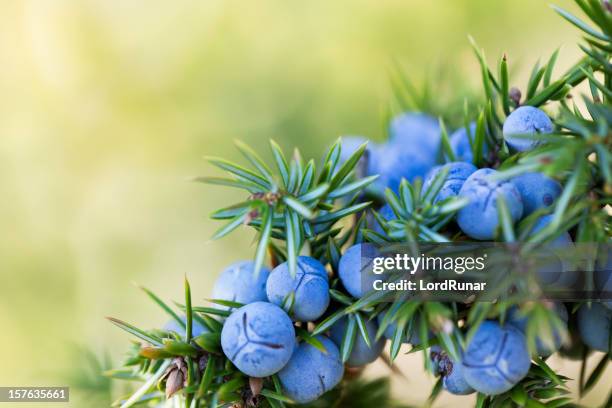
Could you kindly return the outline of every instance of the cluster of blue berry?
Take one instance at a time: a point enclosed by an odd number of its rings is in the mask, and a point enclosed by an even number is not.
[[[327,334],[314,337],[324,349],[305,342],[297,343],[295,322],[307,323],[317,321],[330,312],[330,274],[318,259],[299,255],[295,276],[291,275],[287,261],[270,270],[263,268],[257,275],[252,261],[239,262],[224,270],[213,288],[213,298],[240,303],[245,306],[233,310],[222,326],[221,344],[225,355],[243,373],[252,377],[265,377],[277,374],[285,394],[296,402],[304,403],[315,400],[340,382],[345,372],[339,349],[346,335],[348,318],[343,316],[331,326]],[[495,238],[499,223],[498,202],[503,199],[514,222],[554,203],[563,191],[558,181],[539,173],[526,173],[509,180],[494,180],[496,170],[489,168],[478,169],[473,162],[475,124],[456,130],[449,138],[456,161],[436,166],[441,151],[440,128],[436,119],[423,114],[407,113],[396,117],[390,124],[390,140],[384,145],[370,144],[361,162],[362,176],[379,174],[374,189],[398,191],[401,179],[424,178],[423,191],[427,190],[441,170],[446,172],[445,181],[433,201],[438,202],[457,196],[466,198],[468,203],[457,213],[456,222],[461,231],[473,239],[490,240]],[[532,363],[526,340],[527,320],[517,307],[509,309],[505,322],[490,320],[483,322],[457,359],[453,359],[437,346],[432,347],[430,353],[435,373],[442,376],[444,389],[462,396],[476,391],[489,395],[500,394],[510,389],[526,375]],[[521,152],[535,147],[537,142],[521,136],[553,132],[553,124],[546,114],[538,108],[523,106],[510,113],[503,126],[504,139],[509,148]],[[358,243],[345,250],[338,263],[337,276],[348,294],[357,300],[366,294],[367,280],[376,278],[365,272],[362,259],[375,256],[376,248],[370,243]],[[381,336],[378,329],[387,312],[383,311],[376,318],[364,321],[367,343],[363,336],[356,336],[345,364],[352,367],[363,366],[376,360],[383,350],[386,340],[396,336],[397,322],[387,324]],[[592,348],[608,352],[612,311],[599,303],[579,309],[579,328],[585,343]],[[543,357],[551,355],[561,347],[565,331],[555,327],[551,340],[537,337],[535,354]],[[347,136],[342,143],[341,160],[346,160],[365,139]],[[417,346],[422,342],[417,330],[408,330],[401,341]],[[554,308],[562,325],[567,325],[568,313],[563,303],[554,303]],[[531,233],[539,231],[550,222],[551,216],[543,215],[535,222]],[[554,240],[554,245],[565,246],[572,244],[570,235],[566,232]],[[378,210],[385,220],[397,218],[388,204]],[[496,148],[483,143],[483,157]],[[196,335],[204,330],[200,325],[193,329]]]

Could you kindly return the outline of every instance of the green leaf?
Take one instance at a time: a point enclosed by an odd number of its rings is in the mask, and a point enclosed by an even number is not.
[[[284,203],[306,219],[311,219],[314,217],[314,213],[306,206],[299,201],[292,197],[288,196],[284,196],[283,201]]]
[[[169,339],[163,339],[164,350],[174,355],[181,356],[189,356],[194,357],[198,355],[198,351],[195,347],[190,344],[180,341]]]
[[[196,398],[202,398],[206,395],[215,375],[215,361],[216,363],[215,356],[209,355],[203,375],[199,385],[197,395],[196,393]]]
[[[606,42],[610,42],[611,40],[609,37],[595,30],[578,18],[563,9],[553,5],[552,8],[559,14],[568,21],[586,33],[598,39]]]
[[[544,88],[540,92],[524,102],[523,105],[529,106],[538,107],[546,102],[554,95],[566,85],[565,79],[561,79],[552,83]]]
[[[372,347],[371,342],[368,331],[367,330],[366,324],[359,312],[356,313],[351,316],[354,316],[357,323],[358,329],[359,327],[360,334],[367,346],[370,348]]]
[[[587,70],[581,67],[582,72],[589,78],[589,82],[603,93],[606,98],[611,99],[612,99],[612,90],[611,90],[605,85],[596,79],[594,75],[593,74],[592,70],[587,71]]]
[[[252,171],[224,159],[209,157],[208,160],[210,163],[234,175],[240,179],[245,180],[254,184],[267,191],[272,187],[270,183],[266,180]]]
[[[193,313],[191,299],[191,291],[189,282],[185,275],[184,282],[185,301],[186,317],[186,331],[185,340],[188,344],[191,340],[193,331]]]
[[[539,357],[535,357],[534,360],[539,367],[544,371],[553,382],[561,386],[563,386],[564,385],[562,381],[559,377],[555,372],[555,371],[550,368],[543,359]]]
[[[254,204],[256,200],[249,200],[215,211],[211,214],[211,218],[219,220],[224,219],[231,219],[238,216],[244,212],[250,210]]]
[[[153,388],[160,378],[164,375],[165,371],[170,364],[172,360],[165,360],[157,369],[154,374],[149,377],[145,383],[124,402],[122,403],[120,408],[128,408],[139,402],[142,397]]]
[[[509,86],[508,70],[507,57],[505,53],[500,61],[500,78],[501,96],[503,109],[505,114],[508,115],[510,114],[510,109]]]
[[[486,136],[485,123],[485,118],[484,113],[482,110],[477,120],[476,131],[472,148],[474,163],[482,163],[483,155],[483,148],[485,141]]]
[[[233,231],[240,226],[244,224],[247,217],[249,213],[249,209],[248,208],[241,210],[241,212],[228,223],[221,228],[217,230],[214,234],[212,238],[214,240],[219,239],[227,235]]]
[[[421,199],[426,202],[433,202],[435,198],[443,186],[445,182],[448,175],[449,169],[448,167],[442,167],[436,174],[433,179],[431,183],[425,191]]]
[[[337,164],[339,161],[341,150],[341,137],[334,142],[334,143],[329,149],[324,162],[325,163],[324,167],[326,167],[327,171],[324,170],[321,174],[324,178],[320,178],[320,181],[330,181],[332,176],[336,169]]]
[[[345,305],[352,305],[354,300],[350,297],[346,295],[338,290],[334,289],[330,289],[329,292],[331,297],[336,301]]]
[[[236,399],[234,393],[245,385],[245,380],[243,377],[239,377],[230,380],[222,384],[219,388],[217,392],[218,398],[226,402],[230,402]]]
[[[307,330],[303,329],[304,328],[297,327],[296,330],[296,334],[304,341],[310,345],[311,345],[320,351],[325,354],[327,354],[327,351],[325,347],[322,342],[321,342],[314,336],[310,335]]]
[[[498,217],[505,242],[515,242],[516,238],[514,230],[514,223],[512,219],[511,215],[505,200],[501,195],[497,199],[497,207]]]
[[[174,320],[178,323],[180,327],[185,327],[185,322],[164,302],[160,298],[147,288],[143,286],[138,287],[145,292],[157,305],[161,308]]]
[[[356,320],[353,314],[349,314],[348,317],[347,322],[340,349],[341,358],[343,362],[348,361],[356,339]]]
[[[213,185],[218,185],[235,188],[243,189],[248,191],[252,193],[253,192],[259,191],[261,187],[257,185],[241,179],[236,180],[217,177],[198,177],[193,179],[194,182],[200,182]]]
[[[587,380],[582,391],[582,395],[588,393],[597,383],[601,378],[605,371],[610,361],[610,357],[608,354],[604,354],[597,365],[593,371],[592,371]]]
[[[444,122],[442,118],[439,118],[439,125],[441,133],[441,144],[445,155],[447,159],[447,161],[452,162],[456,161],[456,157],[450,143],[450,141],[446,127]]]
[[[221,339],[221,335],[220,331],[215,333],[204,333],[194,338],[193,341],[200,347],[210,353],[217,353],[221,350],[220,343]]]
[[[528,399],[526,402],[525,407],[528,408],[547,408],[545,407],[547,406],[542,403],[533,399]]]
[[[511,391],[510,395],[512,400],[513,401],[519,406],[523,406],[525,405],[528,398],[529,398],[524,388],[519,385],[514,387]]]
[[[487,406],[487,404],[486,406],[488,398],[486,395],[479,393],[478,392],[475,408],[483,408]]]
[[[239,308],[243,306],[244,306],[244,304],[240,302],[226,300],[224,299],[205,299],[212,303],[228,307],[229,308]]]
[[[325,195],[329,189],[329,184],[325,183],[319,185],[307,193],[299,197],[300,202],[312,202],[318,200]]]
[[[372,202],[365,202],[363,203],[356,204],[340,210],[323,214],[315,218],[313,222],[315,224],[329,223],[333,223],[343,218],[366,209]]]
[[[545,72],[545,67],[540,67],[538,62],[533,68],[530,76],[527,89],[527,93],[525,99],[528,100],[532,98],[537,90],[539,84]]]
[[[327,258],[335,271],[337,269],[341,256],[340,249],[336,242],[333,238],[329,237],[327,243],[326,252],[327,250]]]
[[[342,318],[346,314],[344,310],[338,310],[326,318],[320,323],[318,324],[312,332],[312,335],[318,335],[323,333],[329,329],[335,323]]]
[[[274,187],[275,182],[271,172],[269,168],[261,158],[247,145],[240,141],[236,140],[235,143],[237,147],[240,151],[245,157],[264,177]]]
[[[275,141],[271,140],[270,141],[273,155],[275,160],[283,182],[283,183],[286,188],[289,184],[289,167],[287,163],[286,159],[279,145]]]
[[[259,275],[265,259],[266,252],[270,238],[271,230],[272,226],[273,212],[272,208],[267,207],[263,215],[263,228],[259,239],[259,243],[256,251],[254,272],[255,278]]]
[[[328,196],[328,198],[333,199],[339,198],[343,196],[349,195],[362,190],[371,183],[379,177],[379,175],[372,175],[347,184],[339,188],[332,191]]]
[[[305,169],[301,178],[301,182],[300,187],[298,194],[300,196],[306,193],[312,187],[314,179],[315,171],[316,173],[315,167],[314,160],[311,159],[307,164]]]
[[[548,86],[550,83],[551,78],[553,70],[557,60],[560,49],[558,47],[553,53],[547,63],[543,78],[543,83],[544,87]]]
[[[270,398],[275,400],[284,402],[292,404],[293,402],[290,398],[286,397],[281,394],[266,389],[262,389],[260,393],[267,398]]]
[[[406,331],[405,331],[407,323],[407,318],[402,318],[397,324],[394,333],[393,338],[391,342],[390,355],[392,362],[396,358],[399,353],[401,346],[406,339]]]
[[[296,238],[298,231],[295,230],[299,228],[294,222],[292,215],[288,210],[285,214],[286,229],[287,251],[287,259],[289,270],[291,277],[295,277],[297,272],[297,267],[298,245]]]
[[[133,335],[153,345],[158,346],[162,346],[162,340],[159,338],[146,332],[118,319],[110,317],[105,318],[115,325]]]
[[[578,181],[584,167],[584,160],[579,157],[577,166],[572,175],[566,184],[562,193],[556,203],[552,221],[550,223],[550,228],[558,228],[562,222],[562,218],[573,196],[574,197],[578,185]]]
[[[362,156],[367,146],[367,142],[358,147],[354,153],[345,161],[337,172],[332,178],[330,184],[332,190],[339,186],[355,167]]]

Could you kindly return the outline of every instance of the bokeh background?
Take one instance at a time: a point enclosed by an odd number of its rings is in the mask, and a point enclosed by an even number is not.
[[[146,328],[161,324],[166,319],[132,283],[144,284],[166,299],[181,299],[183,275],[190,277],[196,302],[208,296],[216,274],[230,262],[253,255],[252,235],[248,230],[214,243],[209,238],[218,225],[206,217],[210,212],[239,198],[235,192],[189,182],[190,177],[215,172],[203,159],[204,154],[237,158],[231,141],[241,138],[267,156],[267,138],[275,138],[286,150],[299,146],[305,156],[316,156],[340,134],[363,134],[375,140],[385,139],[384,115],[391,97],[389,75],[392,60],[398,59],[414,82],[438,81],[449,74],[466,77],[454,90],[463,92],[466,84],[477,86],[480,77],[466,37],[471,33],[492,59],[507,51],[515,75],[512,84],[524,85],[532,63],[563,45],[559,67],[567,67],[579,56],[577,31],[554,14],[545,0],[412,0],[288,1],[188,0],[166,1],[134,0],[25,0],[0,2],[0,333],[0,385],[73,385],[76,377],[84,379],[88,356],[76,351],[80,345],[119,362],[130,338],[103,319],[106,315],[117,316]],[[404,401],[422,405],[433,381],[416,367],[419,357],[398,359],[408,379],[394,378],[394,396]],[[71,406],[106,406],[108,395],[75,393]],[[578,364],[554,359],[551,363],[565,374],[577,377]],[[599,390],[583,400],[587,406],[600,402],[611,383],[608,377]],[[383,364],[368,368],[366,376],[389,375]],[[462,406],[464,401],[444,396],[437,406]],[[553,3],[576,11],[570,0],[557,0]],[[92,391],[105,388],[107,383],[91,380]]]

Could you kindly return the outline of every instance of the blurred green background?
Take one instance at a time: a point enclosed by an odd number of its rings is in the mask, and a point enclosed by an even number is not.
[[[559,66],[566,67],[579,55],[577,31],[554,14],[547,1],[525,0],[394,0],[308,1],[264,0],[253,2],[230,0],[128,1],[106,0],[25,0],[0,2],[0,228],[0,385],[71,385],[64,375],[85,363],[83,355],[74,354],[74,345],[85,345],[100,354],[105,351],[118,363],[130,338],[102,319],[109,314],[148,328],[166,320],[132,283],[144,284],[168,300],[181,298],[183,275],[189,276],[196,300],[207,297],[216,274],[233,260],[250,257],[254,250],[250,231],[215,243],[208,239],[218,225],[206,218],[212,210],[239,199],[235,192],[189,182],[189,178],[215,171],[201,158],[205,155],[237,157],[231,143],[240,138],[267,155],[267,138],[274,137],[286,150],[299,145],[305,156],[320,155],[324,147],[340,134],[361,134],[380,140],[386,137],[382,120],[390,97],[389,75],[392,58],[397,58],[417,83],[427,75],[437,81],[435,67],[444,66],[476,86],[479,74],[466,37],[471,33],[492,59],[506,51],[521,86],[538,56],[546,59],[557,46],[564,45]],[[396,397],[418,404],[426,399],[430,377],[402,362],[409,380],[397,380]],[[566,374],[576,376],[576,363],[556,362]],[[369,368],[369,375],[388,375],[383,365]],[[555,4],[576,10],[569,0],[555,0]],[[445,397],[439,406],[457,405],[458,401]],[[87,406],[104,406],[104,399],[87,401]],[[74,395],[72,406],[84,406],[80,395]],[[584,402],[602,400],[600,394]]]

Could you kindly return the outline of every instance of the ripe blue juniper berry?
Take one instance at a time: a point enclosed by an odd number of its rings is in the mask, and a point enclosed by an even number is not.
[[[456,160],[474,164],[473,145],[475,144],[476,128],[476,122],[471,122],[468,128],[462,127],[456,130],[450,136],[450,144]],[[482,144],[482,155],[487,156],[488,152],[488,148],[486,144]]]
[[[254,273],[254,261],[240,261],[231,265],[224,270],[217,279],[213,287],[212,294],[212,298],[236,302],[246,304],[258,301],[267,301],[265,289],[266,281],[270,272],[267,268],[262,268],[257,276]]]
[[[457,196],[462,186],[469,176],[477,170],[475,166],[469,163],[459,162],[454,162],[433,168],[428,174],[423,184],[422,191],[422,195],[430,187],[438,173],[443,170],[447,171],[446,177],[442,186],[435,198],[434,202],[442,201],[450,197]]]
[[[326,311],[330,301],[328,278],[325,268],[319,261],[311,257],[301,256],[297,258],[297,270],[296,275],[292,277],[286,262],[273,269],[267,281],[266,291],[269,302],[282,306],[286,304],[295,320],[308,322],[316,320]]]
[[[540,261],[536,272],[540,283],[544,285],[553,285],[559,288],[572,288],[580,280],[580,274],[575,265],[563,261],[559,256],[559,252],[571,250],[573,241],[570,235],[567,231],[558,231],[558,235],[548,240],[543,244],[533,258],[541,260]],[[529,233],[529,237],[533,237],[547,227],[553,220],[553,215],[543,215],[536,219]]]
[[[377,248],[373,244],[364,243],[354,245],[347,249],[340,259],[338,267],[338,275],[347,292],[355,298],[360,298],[371,288],[374,280],[379,279],[379,277],[371,272],[371,264],[374,258],[380,255]]]
[[[530,359],[525,336],[515,327],[508,325],[503,327],[493,321],[485,321],[480,326],[467,346],[462,359],[463,375],[468,384],[477,391],[490,395],[500,394],[510,389],[520,381],[528,372],[530,365]]]
[[[560,330],[552,326],[550,331],[546,333],[549,338],[546,338],[542,335],[537,335],[536,340],[536,355],[543,357],[548,357],[558,350],[561,347],[563,340],[562,334],[567,331],[568,314],[565,306],[561,303],[555,302],[552,307],[558,317],[558,323],[562,325],[564,330]],[[521,315],[520,310],[516,307],[512,307],[509,311],[507,317],[507,324],[513,325],[526,335],[528,328],[528,319],[527,315]]]
[[[435,156],[440,146],[440,128],[438,119],[424,113],[406,112],[396,116],[391,122],[389,128],[389,146],[404,146],[410,148],[414,152],[419,152],[428,156]]]
[[[604,352],[608,354],[612,352],[612,310],[599,303],[592,303],[590,307],[586,305],[581,306],[578,312],[578,325],[581,337],[584,343],[592,349]]]
[[[553,371],[541,357],[557,350],[568,326],[584,365],[589,351],[609,353],[611,309],[596,301],[565,305],[567,317],[533,295],[549,284],[574,285],[581,280],[558,265],[541,267],[561,273],[552,283],[520,274],[511,283],[509,301],[457,303],[404,297],[387,302],[368,290],[376,276],[366,273],[368,261],[378,254],[377,245],[398,243],[418,247],[423,243],[480,240],[535,243],[536,251],[556,253],[586,242],[609,243],[610,219],[606,209],[612,189],[611,157],[612,73],[608,63],[612,46],[612,11],[606,1],[576,1],[589,19],[588,24],[560,9],[555,10],[585,34],[584,57],[562,74],[555,75],[556,51],[543,66],[537,65],[524,89],[510,88],[508,56],[502,56],[495,70],[488,66],[483,51],[471,41],[480,66],[484,97],[466,101],[463,113],[441,91],[426,99],[399,70],[387,141],[378,145],[358,136],[345,137],[332,145],[321,160],[303,160],[298,151],[289,157],[271,140],[273,167],[246,145],[236,142],[249,167],[216,158],[208,159],[230,177],[204,177],[197,180],[244,191],[242,201],[214,212],[212,218],[226,222],[213,236],[219,239],[244,226],[255,230],[257,237],[253,260],[233,264],[219,276],[206,306],[192,306],[189,282],[185,282],[185,302],[176,303],[177,313],[149,290],[144,292],[172,318],[166,330],[143,330],[111,317],[111,322],[138,338],[122,367],[108,372],[111,378],[137,380],[143,384],[121,403],[125,408],[142,403],[163,404],[170,397],[187,407],[226,406],[282,408],[294,402],[312,402],[318,406],[391,406],[381,382],[354,382],[354,369],[343,380],[343,365],[360,366],[376,361],[389,341],[388,364],[403,356],[403,350],[425,354],[423,371],[441,375],[426,404],[432,403],[443,389],[460,396],[476,390],[478,407],[542,405],[572,406],[565,398],[569,378]],[[593,389],[610,355],[605,353],[595,369],[578,379],[581,396]],[[609,258],[603,257],[592,280],[598,290],[610,290]],[[531,295],[527,303],[513,297]],[[456,130],[449,137],[445,123]]]
[[[326,392],[338,385],[342,379],[344,372],[344,366],[338,348],[329,338],[320,335],[315,337],[324,347],[324,351],[304,342],[297,347],[288,363],[278,374],[284,393],[294,401],[298,403],[306,403],[314,401]]]
[[[463,368],[461,362],[453,359],[443,349],[438,346],[433,346],[430,350],[429,357],[433,366],[433,373],[442,377],[443,388],[452,394],[459,395],[468,395],[474,393],[475,391],[466,381],[463,374]]]
[[[376,340],[376,334],[379,326],[373,321],[366,321],[365,326],[369,340],[371,344],[369,346],[361,336],[356,336],[354,343],[346,364],[352,367],[359,367],[371,363],[377,359],[381,354],[385,344],[385,339],[380,339]],[[348,321],[347,318],[342,318],[331,327],[330,333],[330,337],[336,345],[341,345],[345,339],[346,330]]]
[[[267,302],[256,302],[244,306],[234,311],[225,321],[221,335],[221,343],[223,351],[236,367],[244,373],[254,377],[265,377],[277,373],[286,365],[292,354],[295,344],[295,332],[292,322],[285,312],[277,306]]]
[[[527,216],[539,209],[552,206],[553,204],[561,194],[562,190],[562,186],[556,181],[548,177],[541,173],[531,172],[517,176],[511,180],[521,195],[523,203],[523,216]]]
[[[549,117],[540,109],[530,106],[521,106],[510,114],[504,123],[503,128],[503,133],[506,143],[513,149],[520,152],[531,150],[539,144],[537,140],[532,139],[522,138],[519,136],[526,135],[548,134],[553,132],[553,124]]]
[[[458,224],[462,231],[472,238],[482,240],[493,239],[499,225],[498,206],[499,200],[503,199],[508,207],[511,219],[514,223],[521,218],[523,211],[521,196],[512,182],[506,180],[500,181],[491,180],[491,176],[497,174],[495,170],[486,168],[478,170],[470,175],[464,183],[459,192],[459,196],[469,199],[469,203],[458,212],[457,217]]]

